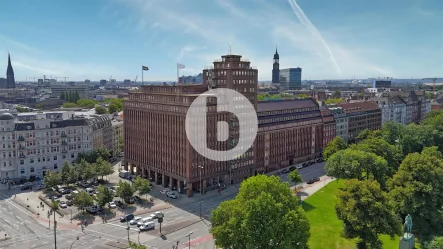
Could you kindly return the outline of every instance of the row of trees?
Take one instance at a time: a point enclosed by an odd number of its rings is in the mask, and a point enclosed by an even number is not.
[[[443,215],[442,216],[443,198],[443,155],[443,112],[431,112],[421,124],[402,125],[389,122],[379,131],[365,131],[360,134],[357,144],[347,145],[339,136],[330,142],[325,150],[324,155],[326,162],[325,170],[328,175],[347,180],[345,186],[337,195],[339,200],[336,206],[337,217],[344,222],[344,235],[348,238],[358,238],[358,248],[382,248],[378,235],[383,234],[393,236],[401,234],[402,230],[401,226],[402,220],[408,213],[414,218],[414,232],[421,240],[425,248],[430,248],[441,240]]]
[[[298,94],[296,95],[284,93],[278,94],[274,94],[264,93],[262,94],[258,94],[258,99],[259,101],[263,100],[272,99],[300,99],[309,98],[309,95],[305,94]]]
[[[137,190],[140,195],[145,195],[149,194],[152,188],[150,182],[146,179],[142,178],[139,176],[134,180],[133,185],[125,181],[120,181],[117,188],[116,192],[116,196],[122,198],[126,203],[132,197]],[[97,193],[95,197],[95,201],[98,206],[103,207],[108,203],[113,201],[114,195],[113,191],[104,185],[100,185],[97,189]],[[86,207],[90,206],[94,204],[94,198],[84,191],[80,191],[79,193],[74,196],[73,203],[75,205],[81,210],[84,211]]]
[[[64,100],[69,102],[76,103],[79,99],[80,101],[79,93],[76,91],[62,91],[60,97],[61,100]]]

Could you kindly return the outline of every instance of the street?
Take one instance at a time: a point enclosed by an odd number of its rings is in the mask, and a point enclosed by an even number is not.
[[[189,233],[190,235],[190,247],[196,249],[214,249],[214,242],[209,232],[210,224],[209,220],[211,212],[223,201],[234,198],[238,191],[239,183],[219,192],[214,191],[209,192],[202,196],[198,193],[189,199],[183,195],[177,199],[170,199],[159,193],[163,189],[160,185],[154,187],[151,195],[159,199],[168,201],[172,206],[162,210],[165,216],[162,225],[162,235],[158,222],[154,230],[139,233],[136,225],[130,225],[129,239],[134,242],[139,242],[152,249],[172,248],[172,245],[178,243],[180,249],[189,248]],[[27,209],[15,203],[13,190],[3,190],[0,194],[0,228],[8,238],[5,242],[0,240],[0,249],[7,248],[27,249],[34,248],[44,249],[54,248],[53,224],[51,220],[51,229],[35,220]],[[105,223],[98,221],[89,225],[82,231],[80,226],[71,225],[71,230],[57,230],[57,248],[61,248],[94,249],[105,249],[116,248],[128,242],[128,235],[127,224],[116,219]],[[324,162],[298,170],[305,181],[317,177],[324,175]],[[287,181],[288,174],[278,174],[282,181]],[[140,217],[147,217],[151,213],[146,213]],[[64,219],[57,216],[57,220]]]

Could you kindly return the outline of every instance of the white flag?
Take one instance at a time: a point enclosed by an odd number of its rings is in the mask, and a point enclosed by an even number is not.
[[[178,63],[177,62],[177,67],[180,69],[184,69],[185,67],[185,65]]]

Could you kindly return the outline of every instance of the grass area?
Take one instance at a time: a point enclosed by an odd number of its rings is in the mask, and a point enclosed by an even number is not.
[[[343,224],[337,217],[335,211],[335,203],[337,202],[336,193],[339,189],[344,186],[344,181],[342,180],[332,182],[305,200],[302,205],[310,221],[311,229],[311,237],[309,243],[311,249],[356,249],[356,241],[343,238],[341,234]],[[397,237],[392,241],[389,236],[383,235],[380,238],[383,243],[383,249],[391,249],[398,248],[399,242],[399,238]]]

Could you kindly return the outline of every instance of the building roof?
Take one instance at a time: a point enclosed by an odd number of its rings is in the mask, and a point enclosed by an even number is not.
[[[289,109],[300,108],[314,107],[318,107],[317,103],[313,100],[310,98],[306,98],[308,99],[296,99],[286,100],[264,101],[259,101],[257,104],[257,112],[261,112],[272,111]]]
[[[0,115],[0,120],[14,120],[14,116],[12,114],[8,113],[4,113]]]
[[[365,111],[370,111],[379,109],[377,103],[373,101],[369,101],[371,102],[362,102],[348,103],[344,103],[340,104],[340,105],[345,113],[349,113]]]

